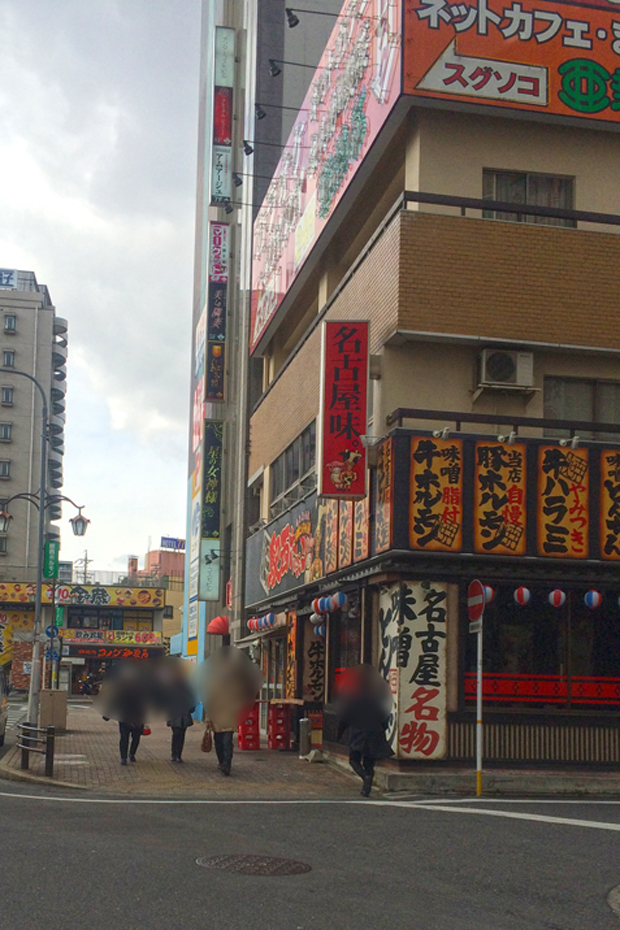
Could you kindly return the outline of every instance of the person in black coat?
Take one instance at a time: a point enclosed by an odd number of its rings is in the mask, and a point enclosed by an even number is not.
[[[171,762],[181,763],[187,728],[192,726],[194,722],[192,716],[196,703],[193,692],[188,683],[181,662],[171,666],[171,680],[169,684],[168,705],[176,715],[167,720],[167,726],[172,729],[171,746]]]
[[[389,687],[377,670],[367,665],[361,665],[349,670],[340,686],[338,714],[339,720],[338,739],[346,732],[349,749],[349,762],[353,771],[363,780],[362,797],[369,797],[373,783],[376,761],[390,757],[394,754],[385,736],[391,711],[392,700]]]

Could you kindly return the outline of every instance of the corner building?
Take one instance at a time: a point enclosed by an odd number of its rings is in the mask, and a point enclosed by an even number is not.
[[[485,760],[494,762],[619,764],[620,760],[620,340],[617,323],[620,247],[619,120],[612,77],[620,62],[613,4],[469,2],[457,9],[442,0],[345,2],[254,226],[251,353],[263,359],[263,390],[251,412],[245,606],[247,618],[270,616],[268,630],[246,634],[261,654],[269,696],[303,699],[325,747],[335,746],[334,690],[342,670],[363,660],[378,667],[390,683],[395,703],[390,736],[399,764],[462,763],[475,755],[475,639],[468,631],[466,588],[475,577],[490,589],[484,617]],[[349,439],[368,449],[368,495],[358,502],[316,498],[316,472],[322,323],[365,321],[370,323],[369,401],[366,433]],[[315,616],[313,599],[346,594],[346,606]]]

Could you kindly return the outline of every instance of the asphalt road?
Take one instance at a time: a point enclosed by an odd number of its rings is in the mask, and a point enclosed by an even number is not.
[[[314,928],[428,930],[609,930],[620,926],[606,899],[610,889],[620,883],[620,804],[485,802],[365,802],[168,804],[62,799],[57,790],[26,787],[0,782],[0,926],[5,930],[209,930],[307,930]],[[308,863],[313,869],[305,874],[283,877],[231,874],[197,866],[198,857],[240,853],[284,857]]]

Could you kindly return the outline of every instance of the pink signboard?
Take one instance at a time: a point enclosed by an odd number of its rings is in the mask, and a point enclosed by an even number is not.
[[[294,125],[254,225],[254,239],[250,352],[255,350],[283,299],[363,161],[400,94],[401,56],[401,4],[392,0],[346,0]]]

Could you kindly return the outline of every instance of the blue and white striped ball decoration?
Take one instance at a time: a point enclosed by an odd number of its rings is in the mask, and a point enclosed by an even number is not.
[[[330,598],[330,605],[332,610],[341,609],[345,608],[347,603],[347,599],[346,595],[342,592],[338,592]]]
[[[320,636],[325,636],[326,630],[325,622],[314,626],[313,630],[315,635]]]
[[[599,607],[602,602],[602,596],[600,592],[596,590],[589,590],[584,597],[584,603],[588,608],[593,609]]]
[[[489,586],[484,586],[484,590],[485,604],[492,602],[495,597],[496,593],[495,589]]]

